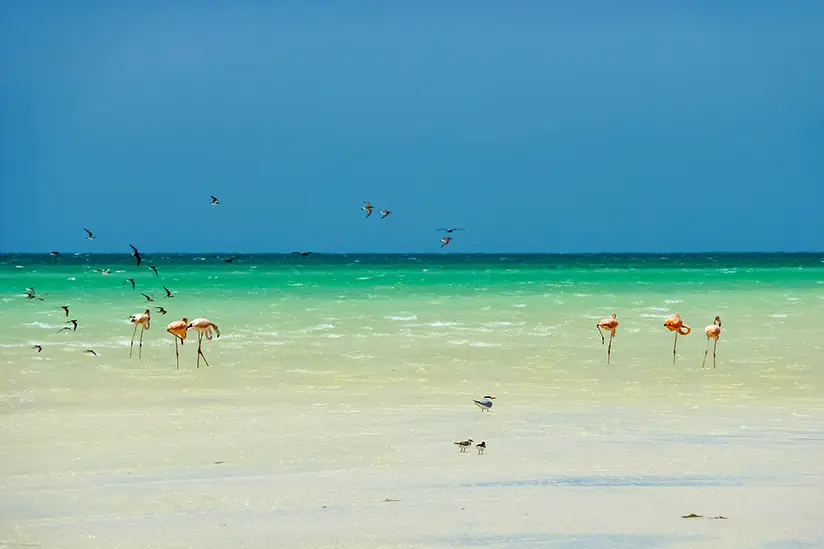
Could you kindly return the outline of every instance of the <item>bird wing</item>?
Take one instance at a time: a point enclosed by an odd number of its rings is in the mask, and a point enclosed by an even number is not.
[[[213,202],[219,202],[219,201],[214,195],[210,195],[210,199],[211,198]]]
[[[165,291],[167,295],[167,296],[171,296],[171,293],[169,289],[164,286],[163,287],[163,288]]]
[[[132,249],[134,254],[138,254],[138,252],[137,248],[130,244],[129,245]]]
[[[84,231],[86,231],[90,237],[93,233],[91,231],[85,228],[84,227]]]

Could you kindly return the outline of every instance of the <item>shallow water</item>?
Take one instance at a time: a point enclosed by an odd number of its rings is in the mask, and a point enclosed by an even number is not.
[[[250,256],[229,264],[214,256],[144,256],[144,263],[158,266],[160,278],[128,256],[0,256],[0,398],[4,451],[0,546],[27,543],[66,547],[223,547],[243,541],[245,547],[309,547],[815,547],[824,545],[824,518],[819,499],[824,487],[824,368],[817,320],[824,312],[824,255],[778,254],[681,256]],[[210,367],[195,368],[197,343],[191,336],[182,349],[180,370],[175,369],[174,345],[164,325],[181,317],[206,316],[220,326],[222,336],[202,345]],[[169,311],[165,317],[152,308],[152,328],[145,334],[142,360],[128,357],[132,327],[126,319],[146,307],[143,291]],[[707,342],[702,330],[717,314],[724,320],[716,367],[700,368]],[[614,311],[620,322],[610,366],[594,324]],[[676,366],[672,364],[672,335],[663,328],[663,319],[678,311],[694,333],[679,339]],[[489,442],[487,455],[459,454],[451,442],[468,437]],[[487,393],[498,396],[492,413],[481,413],[470,400]],[[78,331],[57,333],[67,320],[61,304],[79,321]],[[33,286],[44,301],[25,299],[24,288]],[[706,515],[701,520],[680,518],[691,512]],[[176,296],[164,299],[163,284]]]

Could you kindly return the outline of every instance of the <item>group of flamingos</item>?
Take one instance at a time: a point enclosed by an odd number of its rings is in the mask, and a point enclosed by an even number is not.
[[[686,336],[691,333],[691,329],[688,325],[684,324],[679,314],[674,314],[665,320],[664,325],[669,331],[675,333],[673,352],[673,366],[676,361],[677,341],[678,335]],[[703,369],[705,366],[709,348],[709,342],[714,340],[713,349],[713,368],[716,368],[716,354],[717,344],[721,334],[721,320],[719,316],[716,316],[712,325],[705,327],[705,333],[707,337],[707,344],[702,365]],[[603,319],[596,325],[604,345],[605,340],[602,329],[610,332],[608,351],[608,363],[610,362],[611,348],[612,340],[616,333],[618,325],[617,317],[614,312],[610,318]]]
[[[167,332],[173,336],[175,344],[176,360],[177,369],[179,369],[179,345],[182,346],[186,338],[188,330],[192,329],[196,331],[198,335],[198,345],[197,368],[202,357],[207,367],[209,366],[208,362],[202,352],[202,342],[204,335],[208,341],[212,339],[212,330],[214,330],[216,337],[220,337],[220,332],[218,326],[206,318],[197,318],[190,322],[185,317],[180,320],[170,323],[167,327]],[[151,321],[150,310],[146,309],[143,313],[139,313],[131,316],[130,321],[134,326],[133,333],[130,344],[130,358],[132,357],[134,340],[138,327],[141,330],[139,340],[139,358],[142,358],[142,341],[144,331],[150,329]]]

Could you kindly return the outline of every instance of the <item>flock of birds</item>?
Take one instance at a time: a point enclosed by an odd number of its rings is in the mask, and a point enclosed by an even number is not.
[[[374,206],[368,201],[364,201],[361,209],[366,212],[366,218],[369,218],[373,214]],[[450,234],[456,231],[463,231],[466,229],[460,228],[440,228],[436,231],[443,231]],[[448,244],[454,239],[450,236],[447,236],[440,239],[441,245],[441,249]],[[380,218],[384,219],[393,213],[392,211],[387,209],[379,210]]]

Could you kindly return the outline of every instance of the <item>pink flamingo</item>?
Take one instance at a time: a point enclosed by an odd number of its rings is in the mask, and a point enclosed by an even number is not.
[[[179,368],[179,355],[178,340],[182,346],[187,336],[188,324],[188,319],[184,317],[182,320],[175,321],[167,325],[167,332],[173,335],[175,343],[176,359],[176,364],[178,370]]]
[[[606,342],[602,330],[610,330],[610,336],[608,350],[608,364],[610,363],[611,347],[613,337],[616,335],[618,324],[617,318],[614,312],[610,318],[602,319],[596,326],[602,339],[602,345]]]
[[[197,318],[188,324],[187,329],[195,329],[198,333],[198,353],[197,366],[199,369],[199,363],[201,356],[208,367],[209,365],[205,356],[202,352],[201,347],[204,334],[207,340],[212,340],[212,330],[215,329],[216,337],[220,337],[220,332],[218,326],[205,318]]]
[[[703,362],[702,363],[702,368],[704,368],[708,352],[709,344],[709,340],[714,340],[713,351],[713,368],[716,368],[716,353],[717,343],[721,334],[721,320],[719,316],[716,316],[712,325],[706,326],[705,331],[708,339]]]
[[[670,331],[675,333],[675,338],[673,350],[673,365],[675,365],[676,357],[677,338],[679,334],[682,335],[687,335],[691,332],[691,328],[687,325],[684,324],[679,314],[674,314],[667,319],[664,323],[664,326]]]
[[[134,338],[137,330],[140,326],[141,332],[139,342],[139,358],[142,358],[142,340],[144,331],[150,329],[150,310],[146,309],[144,313],[139,313],[131,316],[129,321],[135,325],[131,339],[130,346],[130,358],[132,357]]]

